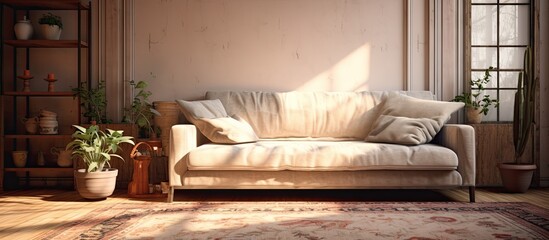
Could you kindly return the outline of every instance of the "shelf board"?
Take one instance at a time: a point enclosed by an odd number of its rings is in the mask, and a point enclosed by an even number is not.
[[[26,1],[18,0],[0,0],[0,3],[3,3],[17,9],[42,10],[77,10],[79,6],[83,9],[89,9],[89,6],[83,2],[79,0],[24,0]]]
[[[44,135],[34,134],[7,134],[3,136],[7,139],[54,139],[71,138],[72,136],[72,134],[53,134],[49,135],[43,134]]]
[[[78,48],[79,44],[78,45],[78,40],[5,40],[5,43],[12,46],[22,48]],[[80,41],[80,47],[87,48],[88,46],[87,42],[83,41]]]
[[[4,92],[4,95],[7,96],[39,96],[56,97],[54,96],[63,97],[71,97],[75,95],[75,93],[71,92],[64,92],[66,91],[60,92],[41,92],[37,91],[25,92],[16,91],[18,92],[8,91],[10,92]]]
[[[55,173],[70,172],[74,172],[74,168],[70,167],[63,168],[61,167],[25,167],[23,168],[13,167],[3,169],[7,172],[42,172]]]

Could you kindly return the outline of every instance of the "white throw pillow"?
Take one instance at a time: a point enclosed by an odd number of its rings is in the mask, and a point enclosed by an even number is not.
[[[214,143],[234,144],[238,143],[253,142],[259,140],[253,129],[244,119],[229,117],[225,109],[220,100],[216,99],[214,100],[190,101],[176,100],[186,118],[198,128],[201,133]]]
[[[396,93],[390,93],[384,101],[379,117],[374,124],[372,129],[366,138],[366,141],[414,145],[426,143],[432,140],[442,127],[450,118],[452,113],[462,108],[465,104],[458,102],[449,102],[419,99]],[[395,136],[400,132],[403,136]]]

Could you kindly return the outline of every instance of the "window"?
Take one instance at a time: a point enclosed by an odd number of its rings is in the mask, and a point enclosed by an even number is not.
[[[497,110],[493,108],[489,111],[488,115],[484,120],[491,121],[513,121],[513,109],[514,95],[516,91],[518,76],[523,67],[523,57],[524,51],[528,45],[533,45],[531,25],[532,5],[530,0],[471,0],[470,57],[471,76],[473,80],[482,77],[486,69],[491,66],[497,69],[491,72],[492,77],[490,82],[486,88],[485,94],[489,94],[491,98],[497,98],[500,102],[500,106]]]

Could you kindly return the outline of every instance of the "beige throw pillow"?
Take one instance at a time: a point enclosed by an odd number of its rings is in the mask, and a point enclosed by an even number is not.
[[[253,129],[246,121],[237,117],[237,119],[228,116],[228,115],[220,100],[216,99],[214,100],[190,101],[176,100],[186,118],[198,128],[201,133],[214,143],[234,144],[238,143],[253,142],[259,140]]]
[[[452,113],[462,108],[465,104],[457,102],[449,102],[419,99],[396,93],[390,93],[385,100],[380,112],[381,116],[376,121],[366,140],[372,142],[380,142],[401,144],[416,145],[429,142],[439,132],[442,127],[450,118]],[[397,136],[400,131],[401,136]]]
[[[428,118],[416,118],[398,117],[385,115],[381,115],[373,125],[373,129],[368,135],[366,140],[370,142],[377,142],[392,143],[406,145],[416,145],[430,142],[437,132],[436,126],[438,126],[437,122]]]
[[[210,119],[204,118],[198,119],[196,125],[205,136],[211,141],[217,143],[221,143],[234,144],[239,143],[254,142],[258,140],[258,138],[253,129],[246,121],[237,117],[236,119],[231,117],[226,117],[222,118],[214,118]]]
[[[191,124],[195,120],[201,118],[205,118],[212,119],[210,118],[229,117],[224,107],[219,99],[215,99],[213,100],[190,101],[180,100],[175,100],[179,104],[184,115]]]

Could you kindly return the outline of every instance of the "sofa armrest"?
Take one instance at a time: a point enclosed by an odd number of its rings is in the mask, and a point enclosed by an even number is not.
[[[178,124],[171,127],[169,145],[169,164],[168,169],[170,186],[182,186],[181,176],[187,171],[187,165],[185,159],[184,160],[186,154],[198,146],[197,134],[197,130],[195,126],[191,124]]]
[[[463,186],[475,186],[476,157],[475,144],[475,134],[474,129],[471,125],[457,124],[445,124],[435,139],[435,143],[442,145],[440,146],[448,147],[456,153],[458,157],[458,165],[457,170],[462,175],[463,181]]]

